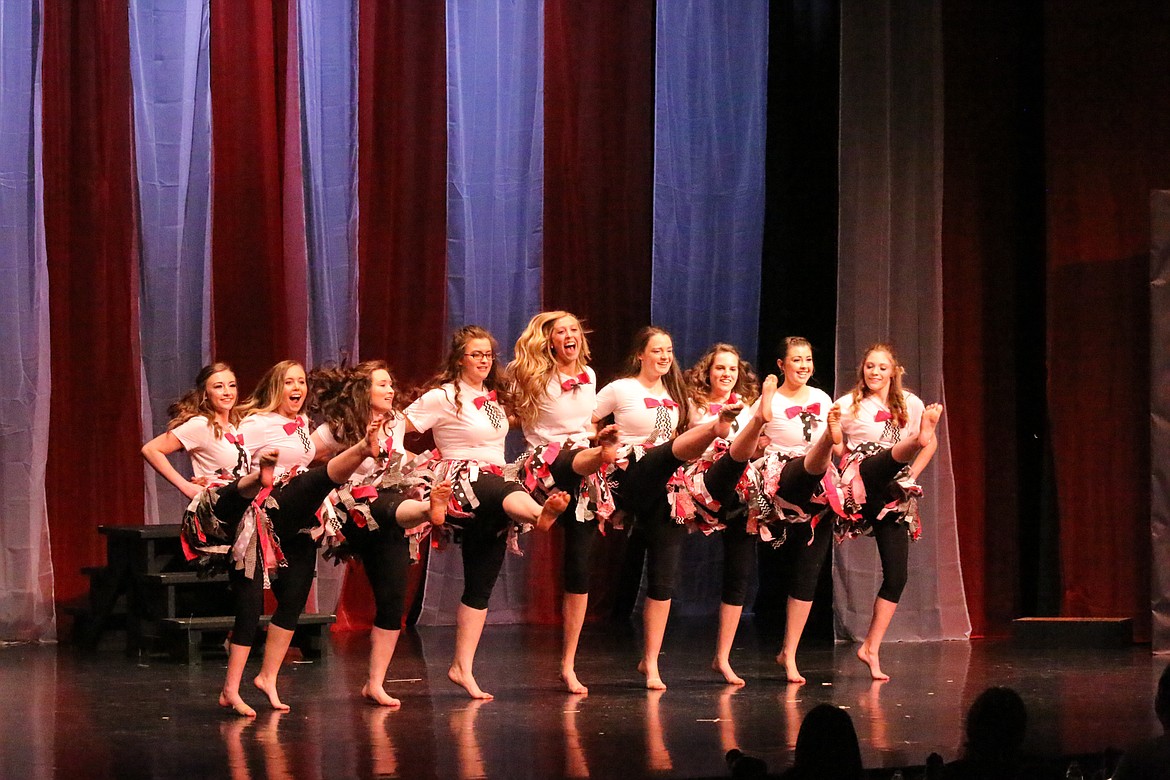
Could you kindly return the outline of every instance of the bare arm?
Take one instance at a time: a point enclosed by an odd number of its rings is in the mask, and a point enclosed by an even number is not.
[[[166,456],[173,453],[184,449],[181,442],[173,432],[166,431],[145,444],[141,449],[141,453],[145,461],[185,496],[190,499],[195,497],[203,488],[199,485],[187,479],[172,466]]]

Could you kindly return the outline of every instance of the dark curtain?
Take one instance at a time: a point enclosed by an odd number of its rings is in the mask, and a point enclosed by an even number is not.
[[[232,363],[240,385],[241,398],[250,393],[261,374],[274,363],[287,358],[304,360],[306,334],[294,331],[291,301],[286,300],[291,271],[285,267],[283,240],[282,169],[285,54],[287,34],[287,0],[270,0],[252,3],[210,3],[213,178],[212,197],[212,358]]]
[[[1023,585],[1055,550],[1041,548],[1042,529],[1052,530],[1056,518],[1041,511],[1042,443],[1045,435],[1043,273],[1043,182],[1042,50],[1035,45],[1042,31],[1040,10],[1026,5],[949,2],[943,5],[945,95],[943,249],[945,375],[964,581],[974,635],[1006,634],[1012,619],[1022,614],[1038,614],[1035,598],[1024,598]]]
[[[770,5],[768,94],[767,103],[765,222],[761,277],[760,334],[756,370],[761,377],[776,370],[776,347],[785,336],[803,336],[813,344],[816,372],[810,383],[833,395],[837,267],[839,76],[840,11],[838,0],[801,0]],[[786,578],[794,560],[793,544],[777,550],[768,545],[759,545],[759,590],[755,604],[756,615],[766,620],[783,620],[787,591]],[[808,636],[832,637],[832,590],[829,566],[825,567],[808,626]]]
[[[85,2],[45,3],[43,69],[44,207],[48,259],[52,389],[46,488],[57,604],[66,604],[87,594],[87,582],[79,569],[105,561],[104,542],[95,529],[99,523],[140,523],[144,510],[139,403],[139,361],[137,331],[137,242],[127,1],[123,0],[89,0]]]
[[[1107,4],[1081,1],[1045,3],[1045,113],[1047,164],[1047,275],[1048,385],[1060,526],[1062,613],[1071,616],[1134,616],[1137,637],[1149,638],[1149,334],[1148,279],[1150,234],[1149,193],[1170,184],[1170,102],[1170,6],[1130,0]]]
[[[359,8],[359,175],[359,273],[360,347],[362,359],[389,359],[401,386],[422,382],[435,372],[437,356],[445,353],[446,215],[446,41],[443,3],[361,1]]]
[[[549,0],[545,7],[545,151],[543,308],[564,309],[584,318],[599,382],[602,386],[620,371],[633,332],[650,321],[655,9],[654,0]],[[616,596],[614,579],[624,557],[625,533],[612,533],[595,546],[590,614],[608,613]],[[545,571],[534,573],[533,580],[549,584],[530,604],[529,619],[556,620],[560,589],[560,535],[539,542],[552,548],[537,558]],[[638,589],[636,580],[626,591]]]

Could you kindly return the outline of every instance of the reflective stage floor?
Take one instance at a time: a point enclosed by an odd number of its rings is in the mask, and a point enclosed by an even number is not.
[[[254,720],[235,717],[216,706],[224,657],[209,657],[201,666],[187,667],[159,658],[127,659],[112,635],[96,654],[83,656],[66,646],[15,646],[0,651],[0,777],[242,778],[425,777],[730,777],[723,755],[732,746],[766,761],[774,773],[787,767],[803,713],[825,701],[848,709],[857,728],[867,768],[921,765],[932,750],[952,759],[960,749],[963,710],[989,684],[1017,688],[1029,707],[1028,749],[1036,755],[1088,754],[1127,745],[1158,732],[1151,698],[1165,659],[1152,657],[1147,646],[1108,651],[1039,651],[988,641],[886,645],[881,660],[892,681],[873,684],[847,644],[810,643],[800,658],[807,685],[788,685],[773,660],[779,637],[743,623],[732,662],[748,683],[743,689],[726,686],[708,668],[715,626],[696,621],[672,621],[660,667],[670,690],[647,693],[635,669],[638,640],[630,625],[588,624],[577,670],[590,695],[568,696],[558,681],[559,627],[487,626],[477,659],[476,677],[495,700],[475,703],[445,678],[454,639],[451,627],[404,631],[386,688],[403,702],[398,711],[374,707],[359,697],[369,642],[363,634],[335,634],[327,662],[289,662],[282,672],[281,693],[293,711],[280,715],[262,707],[263,695],[251,688],[244,695],[261,714]],[[259,668],[254,658],[246,680]]]

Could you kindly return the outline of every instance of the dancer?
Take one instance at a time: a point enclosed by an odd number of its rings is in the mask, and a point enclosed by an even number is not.
[[[683,500],[690,511],[685,513],[695,527],[705,533],[720,530],[723,544],[723,581],[716,646],[711,666],[730,685],[744,685],[745,681],[730,666],[730,655],[755,561],[755,545],[759,535],[747,531],[747,512],[735,491],[756,448],[762,423],[751,419],[751,413],[746,410],[732,424],[727,439],[716,439],[702,456],[688,466],[680,483],[690,494]],[[727,405],[751,405],[759,395],[759,384],[751,365],[742,359],[738,350],[730,344],[718,343],[709,348],[685,376],[690,398],[691,426],[696,427],[714,420]],[[742,432],[745,436],[743,445],[735,449],[739,459],[728,457],[728,449]],[[775,378],[771,377],[764,390],[770,394],[775,388]],[[675,516],[679,516],[680,499],[676,493]]]
[[[257,460],[258,471],[250,471],[251,458],[237,425],[241,417],[236,405],[238,394],[236,377],[227,363],[217,362],[203,367],[198,373],[193,388],[168,409],[171,419],[167,430],[144,445],[141,452],[148,463],[191,501],[186,514],[182,542],[190,560],[216,550],[221,557],[226,557],[232,540],[251,502],[264,487],[272,487],[275,462],[274,452],[262,453]],[[225,680],[219,698],[219,704],[247,717],[255,716],[255,711],[241,699],[239,687],[248,655],[231,645]],[[223,528],[218,540],[188,535],[197,513],[201,513],[212,525]],[[166,455],[185,449],[192,463],[193,478],[189,480],[173,468]],[[239,615],[233,633],[248,631]],[[233,579],[233,590],[239,589]]]
[[[315,572],[317,548],[324,536],[334,530],[323,526],[317,512],[330,493],[345,482],[367,457],[378,455],[380,418],[372,419],[363,438],[322,465],[308,469],[316,454],[305,417],[301,413],[307,397],[306,373],[298,362],[287,360],[276,364],[263,375],[254,392],[241,407],[243,418],[239,428],[253,457],[261,451],[275,451],[277,484],[272,488],[269,515],[280,542],[273,550],[265,550],[264,539],[236,539],[232,575],[237,587],[236,621],[241,630],[233,630],[228,666],[238,657],[241,674],[256,634],[263,605],[263,591],[272,560],[285,560],[273,585],[278,604],[268,627],[261,670],[254,680],[254,685],[266,694],[273,709],[289,711],[277,693],[277,677],[309,594]],[[235,711],[248,714],[232,701]]]
[[[889,344],[877,343],[867,349],[858,370],[857,381],[852,391],[838,400],[844,441],[837,449],[844,457],[841,468],[842,506],[837,535],[848,538],[871,534],[877,543],[884,579],[876,597],[867,636],[856,653],[875,681],[890,679],[880,668],[879,648],[907,581],[909,542],[921,532],[916,510],[916,497],[922,494],[916,480],[937,449],[935,429],[944,408],[938,404],[924,405],[920,398],[902,388],[903,369]]]
[[[764,458],[755,464],[749,473],[752,511],[760,512],[760,523],[772,525],[797,548],[795,565],[791,575],[786,611],[785,639],[776,661],[785,666],[788,682],[805,683],[796,663],[796,651],[810,612],[821,568],[831,549],[833,534],[830,505],[825,496],[825,475],[831,471],[830,484],[835,476],[832,464],[833,447],[841,442],[840,411],[825,392],[808,384],[815,371],[811,342],[801,337],[787,337],[779,344],[777,364],[783,379],[774,396],[763,432],[768,441]]]
[[[716,437],[726,437],[741,405],[725,406],[714,420],[687,430],[685,417],[679,412],[688,404],[682,375],[675,362],[671,334],[660,328],[648,326],[637,332],[626,367],[626,376],[607,385],[599,392],[593,418],[595,425],[611,414],[618,429],[620,449],[615,474],[618,484],[615,497],[619,508],[636,515],[634,532],[644,536],[647,546],[648,591],[643,609],[644,649],[638,669],[645,676],[647,689],[662,690],[666,687],[659,673],[658,660],[678,574],[679,558],[688,527],[672,520],[665,487],[678,468],[701,455]]]
[[[514,359],[506,369],[514,396],[514,406],[529,448],[519,461],[520,480],[539,500],[552,489],[565,491],[573,500],[557,521],[564,531],[563,647],[560,676],[570,694],[588,694],[588,688],[579,681],[575,672],[575,658],[588,604],[589,578],[589,558],[599,525],[607,520],[614,509],[604,476],[597,476],[602,467],[617,460],[617,427],[608,425],[597,437],[598,446],[589,446],[594,429],[591,419],[596,403],[596,375],[588,365],[590,354],[585,332],[576,316],[564,311],[550,311],[534,315],[516,342]]]
[[[541,506],[517,483],[503,478],[504,446],[508,428],[507,411],[511,398],[495,359],[498,347],[488,330],[472,325],[455,331],[444,367],[406,411],[407,431],[431,432],[443,459],[438,472],[452,483],[454,492],[447,515],[451,522],[462,525],[464,589],[457,612],[455,652],[447,677],[477,700],[494,698],[479,686],[473,674],[473,662],[486,619],[488,603],[503,562],[511,523],[549,528],[569,503],[569,495],[557,490]]]
[[[318,454],[332,455],[361,440],[372,419],[382,419],[376,433],[380,454],[366,459],[339,492],[336,508],[345,518],[341,528],[345,552],[360,557],[374,596],[376,611],[371,631],[368,673],[360,695],[376,704],[397,709],[401,702],[384,690],[385,677],[401,632],[408,568],[410,564],[410,541],[404,531],[427,524],[442,525],[451,489],[449,481],[430,487],[430,480],[412,468],[415,458],[402,446],[406,428],[405,417],[394,408],[395,390],[393,378],[385,361],[365,361],[351,368],[321,367],[310,372],[309,382],[315,409],[325,420],[311,436]]]

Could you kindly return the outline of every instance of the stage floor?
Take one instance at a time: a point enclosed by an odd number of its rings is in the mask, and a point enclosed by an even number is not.
[[[857,728],[867,768],[922,764],[932,750],[953,759],[961,746],[962,714],[973,697],[990,684],[1018,689],[1029,708],[1028,750],[1041,755],[1087,754],[1125,746],[1158,732],[1151,699],[1165,661],[1143,647],[1106,651],[1028,651],[1004,642],[980,641],[887,645],[881,660],[892,681],[873,684],[847,644],[811,644],[800,658],[807,685],[787,685],[773,660],[778,636],[744,622],[732,662],[748,683],[743,689],[726,686],[708,669],[714,626],[693,621],[672,621],[660,666],[669,691],[646,692],[635,669],[637,638],[630,625],[587,625],[577,672],[590,689],[589,696],[566,695],[558,681],[559,627],[487,626],[477,661],[476,677],[495,700],[475,703],[445,679],[454,639],[451,627],[404,631],[386,689],[403,701],[399,711],[373,707],[359,697],[368,643],[364,634],[334,634],[332,655],[324,663],[288,663],[282,674],[281,694],[293,711],[282,715],[262,708],[263,696],[252,688],[244,694],[261,714],[254,720],[231,716],[216,705],[224,659],[211,657],[198,667],[185,667],[160,658],[127,659],[118,648],[119,635],[110,636],[96,655],[81,656],[67,646],[15,646],[0,650],[0,778],[95,777],[437,777],[729,777],[723,754],[732,746],[765,760],[774,773],[789,765],[800,719],[815,705],[826,701],[848,709]]]

